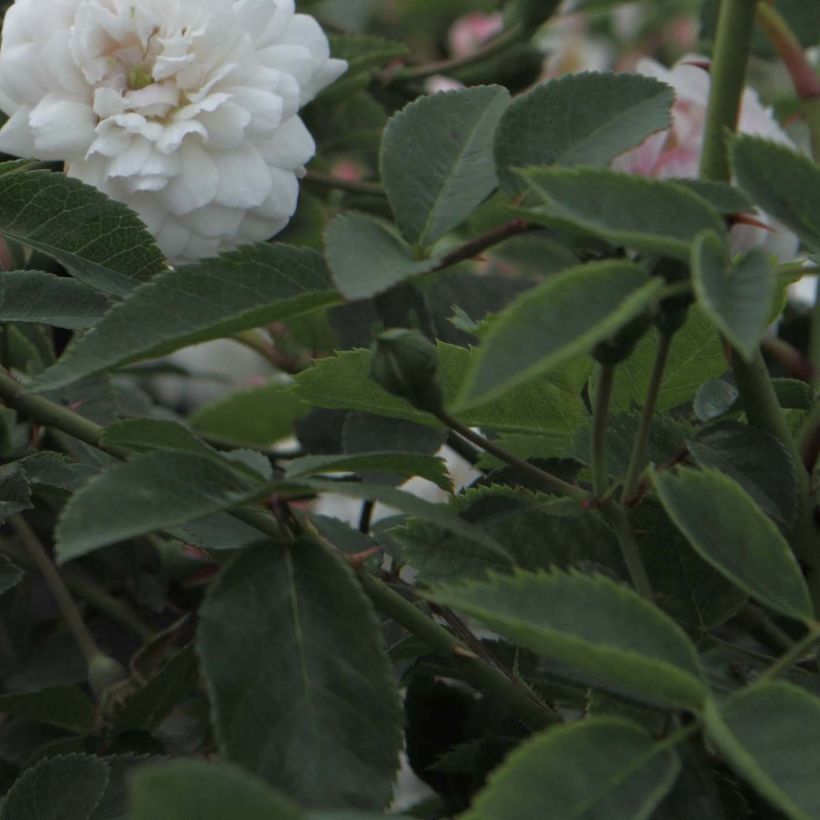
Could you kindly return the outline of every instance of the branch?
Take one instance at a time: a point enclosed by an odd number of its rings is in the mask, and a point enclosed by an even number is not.
[[[467,680],[477,688],[499,698],[528,725],[535,729],[541,729],[561,719],[534,699],[526,689],[512,683],[499,671],[478,658],[453,636],[380,581],[366,573],[360,573],[359,577],[365,590],[379,609],[422,639],[433,649],[453,657]],[[54,427],[123,460],[129,453],[121,448],[101,445],[100,438],[104,428],[79,416],[72,411],[41,397],[25,395],[21,385],[0,371],[0,397],[7,405],[22,411],[38,423]],[[274,519],[260,508],[239,508],[229,513],[277,541],[281,536],[280,528]]]
[[[509,222],[497,227],[453,250],[442,257],[432,272],[436,272],[445,269],[461,262],[469,260],[486,250],[512,237],[537,229],[537,227],[521,219],[514,219]]]
[[[514,455],[483,436],[467,427],[442,409],[436,416],[446,425],[465,439],[529,476],[546,487],[551,492],[566,496],[582,503],[591,504],[593,500],[590,494],[578,486],[571,484],[556,476]]]
[[[525,33],[524,27],[519,24],[515,24],[491,40],[478,50],[466,56],[438,61],[412,67],[406,67],[395,69],[387,69],[381,76],[381,81],[384,86],[397,82],[418,81],[439,74],[447,75],[466,67],[482,62],[495,56],[521,40]]]

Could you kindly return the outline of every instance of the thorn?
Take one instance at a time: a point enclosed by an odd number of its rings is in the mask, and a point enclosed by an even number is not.
[[[383,548],[379,546],[376,546],[369,549],[357,553],[346,555],[345,557],[348,563],[355,572],[359,572],[363,567],[366,561],[370,558],[381,552]]]
[[[208,552],[204,549],[195,545],[186,543],[183,547],[183,555],[187,558],[204,563],[211,564],[215,563]]]
[[[731,214],[729,218],[732,224],[746,225],[762,229],[772,233],[777,233],[776,229],[764,223],[755,217],[748,214],[739,213],[737,214]]]
[[[700,68],[710,74],[711,66],[711,62],[709,61],[688,60],[683,62],[682,64],[698,68]]]
[[[460,644],[456,644],[453,648],[453,653],[458,656],[468,659],[478,659],[478,655],[473,652]]]

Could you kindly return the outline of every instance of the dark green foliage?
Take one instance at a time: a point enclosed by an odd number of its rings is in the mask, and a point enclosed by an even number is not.
[[[702,113],[685,92],[640,74],[578,71],[580,30],[622,66],[647,49],[668,63],[695,1],[644,2],[634,32],[611,0],[559,4],[550,0],[303,0],[298,7],[332,27],[331,52],[349,61],[348,73],[300,113],[317,144],[292,222],[278,237],[173,269],[129,208],[57,171],[12,161],[0,168],[0,820],[366,820],[386,816],[472,820],[812,820],[820,815],[820,686],[820,555],[817,313],[784,306],[786,284],[820,261],[820,165],[803,152],[759,136],[727,137],[733,179],[649,179],[612,170],[612,161],[631,148],[682,152]],[[805,255],[796,262],[739,241],[733,224],[770,216],[797,235]],[[816,3],[775,3],[803,45],[817,44]],[[764,74],[772,64],[754,60],[752,77],[780,113],[798,114],[792,92]],[[429,795],[406,808],[401,754]],[[475,40],[475,52],[457,57],[456,19]],[[715,58],[710,77],[728,95],[725,65]],[[817,145],[816,105],[801,109]],[[710,40],[716,3],[706,2],[704,38]],[[747,64],[733,33],[731,70]],[[442,76],[465,86],[432,95]],[[282,59],[300,61],[299,49],[280,45]],[[750,15],[752,0],[723,6]],[[216,339],[225,345],[180,351]]]

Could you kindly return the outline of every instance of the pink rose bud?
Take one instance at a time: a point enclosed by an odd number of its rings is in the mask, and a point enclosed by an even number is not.
[[[448,38],[450,51],[453,56],[459,58],[468,56],[481,48],[484,44],[502,31],[504,26],[502,13],[485,14],[480,12],[474,12],[457,19],[450,29]]]

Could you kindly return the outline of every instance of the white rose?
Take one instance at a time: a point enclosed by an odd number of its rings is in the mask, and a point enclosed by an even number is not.
[[[241,243],[267,239],[283,228],[295,210],[302,167],[315,153],[314,141],[296,112],[346,70],[346,62],[330,58],[327,38],[313,17],[294,13],[294,0],[17,0],[6,14],[0,51],[0,106],[10,117],[0,132],[0,151],[23,157],[65,161],[67,172],[131,207],[142,217],[168,258],[175,264],[211,255]]]

